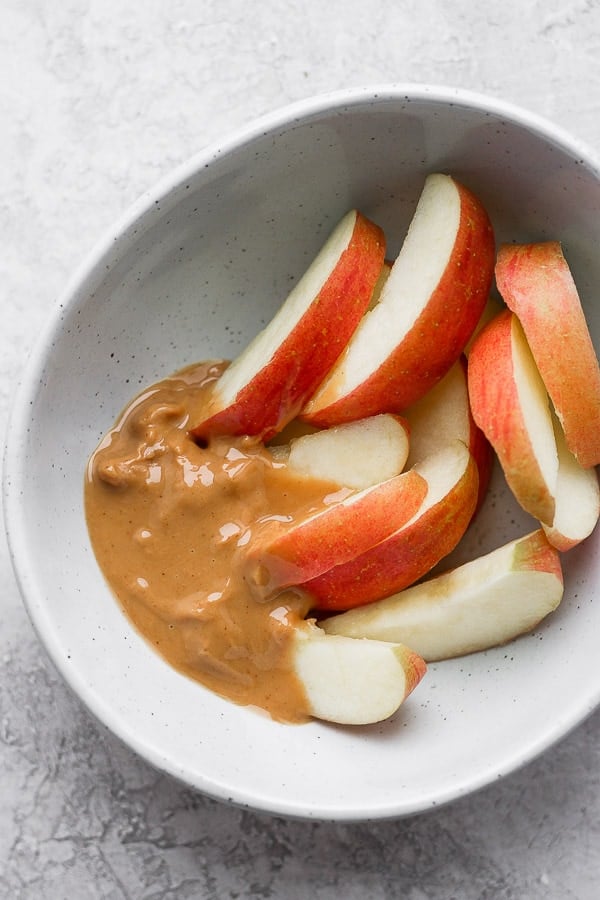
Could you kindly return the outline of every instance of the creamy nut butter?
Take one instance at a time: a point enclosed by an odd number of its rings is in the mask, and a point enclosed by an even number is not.
[[[207,386],[221,374],[226,364],[210,362],[191,366],[148,388],[131,402],[89,460],[85,482],[86,517],[93,549],[107,582],[134,626],[172,666],[235,703],[258,706],[280,721],[299,722],[307,718],[306,697],[293,669],[292,628],[309,613],[310,599],[300,591],[289,591],[267,601],[254,594],[244,574],[244,550],[256,529],[272,517],[286,522],[326,504],[338,486],[294,476],[284,463],[286,459],[252,438],[219,438],[199,447],[187,432],[197,418]]]

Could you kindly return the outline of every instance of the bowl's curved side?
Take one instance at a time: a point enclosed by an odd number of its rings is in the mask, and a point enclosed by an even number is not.
[[[12,560],[29,615],[55,666],[96,717],[150,763],[214,797],[285,815],[349,820],[411,814],[465,794],[524,764],[576,725],[600,703],[600,687],[593,673],[593,636],[600,623],[591,599],[598,587],[598,543],[595,538],[570,553],[565,562],[567,594],[560,612],[536,633],[506,648],[435,666],[397,717],[375,728],[351,731],[315,723],[299,728],[281,726],[253,712],[223,702],[165,665],[130,627],[106,589],[88,542],[82,492],[84,461],[136,389],[195,359],[234,355],[268,319],[338,217],[351,206],[359,206],[387,230],[392,254],[399,246],[425,174],[434,169],[450,171],[478,192],[496,223],[498,240],[562,239],[581,291],[596,346],[600,346],[600,309],[593,294],[600,277],[600,169],[590,150],[547,122],[507,104],[462,91],[418,85],[393,85],[324,95],[275,112],[193,158],[141,197],[91,252],[65,290],[23,373],[10,416],[4,460],[4,513]],[[530,527],[497,476],[468,551],[480,552]]]

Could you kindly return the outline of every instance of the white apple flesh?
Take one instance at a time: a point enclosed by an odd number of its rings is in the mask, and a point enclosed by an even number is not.
[[[407,461],[409,450],[408,426],[404,419],[390,414],[382,414],[309,434],[291,440],[286,460],[288,467],[300,476],[326,481],[356,489],[361,489],[384,481],[402,472]]]
[[[403,245],[382,288],[379,302],[365,315],[342,356],[304,408],[302,417],[321,428],[386,411],[399,412],[425,394],[448,370],[460,355],[477,324],[484,308],[492,279],[495,251],[493,231],[487,214],[477,199],[465,188],[449,176],[437,174],[428,176]]]
[[[334,567],[352,561],[374,545],[379,543],[406,523],[420,507],[427,492],[427,481],[414,469],[359,491],[349,491],[345,497],[304,515],[300,511],[292,521],[281,521],[279,517],[271,517],[259,522],[245,551],[245,579],[251,591],[260,598],[273,596],[283,589],[304,584]]]
[[[304,690],[310,715],[320,719],[344,725],[368,725],[384,720],[394,714],[424,676],[426,669],[424,661],[413,651],[402,644],[370,640],[362,640],[326,634],[316,626],[307,622],[306,627],[296,629],[294,645],[294,670]]]
[[[450,571],[365,607],[349,611],[323,621],[319,624],[327,634],[406,643],[429,663],[487,649],[506,643],[534,628],[559,605],[563,595],[563,581],[559,555],[550,545],[543,531],[538,530]]]
[[[362,553],[336,565],[304,584],[304,588],[312,596],[315,609],[333,611],[363,605],[398,591],[422,577],[457,545],[469,525],[475,509],[478,495],[478,475],[476,463],[464,443],[456,440],[400,476],[417,475],[424,479],[427,489],[421,504],[408,521]]]
[[[462,441],[470,451],[477,464],[479,478],[478,509],[484,499],[488,488],[493,462],[493,451],[486,437],[474,421],[471,411],[468,389],[466,360],[464,355],[454,364],[446,375],[424,396],[403,413],[410,433],[410,446],[407,467],[411,467],[422,462],[456,440]]]
[[[293,419],[327,374],[342,352],[368,306],[384,262],[385,238],[380,228],[354,209],[345,215],[270,322],[229,366],[211,388],[204,408],[191,430],[192,436],[201,442],[215,435],[253,435],[267,441]]]
[[[559,463],[555,499],[555,514],[552,525],[542,525],[551,544],[560,551],[566,552],[587,538],[595,528],[600,515],[600,494],[598,476],[595,467],[584,468],[567,447],[563,429],[558,420],[554,418],[555,433]]]
[[[495,270],[498,287],[508,307],[518,316],[540,373],[564,431],[568,448],[585,468],[600,464],[600,368],[574,279],[558,241],[522,245],[504,244],[499,251]]]
[[[558,473],[558,459],[549,398],[518,319],[509,309],[496,316],[482,331],[471,349],[468,366],[468,386],[473,417],[494,448],[512,492],[522,507],[541,522],[552,524],[555,513],[555,497]]]

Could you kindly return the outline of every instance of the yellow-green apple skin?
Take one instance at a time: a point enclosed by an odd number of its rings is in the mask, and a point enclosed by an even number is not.
[[[190,431],[197,440],[207,440],[216,434],[256,436],[266,441],[289,423],[322,381],[346,346],[369,304],[375,286],[380,276],[385,254],[385,236],[379,227],[354,209],[343,217],[313,262],[269,323],[213,384],[206,405]]]
[[[385,599],[322,621],[319,625],[328,633],[352,637],[405,642],[429,663],[484,650],[504,644],[533,629],[560,604],[564,591],[562,570],[558,551],[550,545],[542,528],[461,566]]]
[[[468,386],[472,413],[476,423],[482,430],[495,450],[508,484],[520,505],[540,522],[551,524],[554,518],[558,460],[549,399],[518,319],[510,310],[505,310],[493,319],[480,333],[471,350],[468,365]]]
[[[400,412],[425,394],[448,370],[460,355],[476,327],[486,303],[493,274],[495,243],[491,222],[481,203],[468,189],[447,175],[434,174],[428,176],[403,245],[382,288],[379,302],[365,316],[338,362],[302,411],[302,417],[312,424],[324,427],[386,411]]]
[[[303,584],[335,566],[350,561],[387,537],[411,519],[422,503],[427,491],[427,481],[415,468],[360,491],[351,491],[348,496],[304,517],[299,513],[291,523],[281,522],[278,517],[259,524],[247,546],[245,564],[246,580],[251,590],[263,596],[272,596],[283,589]]]
[[[422,679],[427,668],[423,659],[411,649],[397,642],[362,640],[326,634],[314,624],[307,622],[305,626],[296,628],[295,633],[293,665],[294,671],[304,690],[308,714],[320,719],[346,725],[366,725],[381,721],[393,715]]]
[[[506,304],[519,318],[540,373],[564,431],[568,447],[584,468],[600,464],[600,369],[574,279],[559,242],[549,241],[522,245],[504,244],[499,249],[495,270],[497,286]]]
[[[369,603],[402,589],[422,577],[456,546],[468,527],[474,512],[478,495],[478,475],[476,462],[462,441],[456,441],[409,470],[422,476],[427,483],[427,493],[420,507],[407,523],[361,554],[324,572],[302,585],[312,599],[313,607],[319,610],[343,610]]]

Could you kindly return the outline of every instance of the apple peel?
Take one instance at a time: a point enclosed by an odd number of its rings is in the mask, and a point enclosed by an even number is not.
[[[409,521],[421,504],[427,492],[427,481],[415,470],[410,470],[385,481],[356,492],[351,492],[344,498],[291,523],[284,523],[275,518],[263,522],[249,543],[246,554],[246,580],[253,592],[261,597],[269,597],[288,587],[302,585],[338,565],[350,562]]]
[[[303,585],[312,597],[314,608],[323,611],[342,610],[372,602],[399,590],[421,578],[455,547],[468,527],[476,507],[478,492],[478,478],[477,465],[464,443],[456,440],[409,471],[420,475],[427,482],[427,492],[420,506],[409,521],[375,545],[345,563],[339,564]]]
[[[426,674],[426,663],[413,650],[399,643],[355,639],[336,635],[327,635],[313,623],[307,623],[305,628],[296,628],[294,650],[294,670],[305,692],[308,711],[313,717],[339,724],[354,725],[368,725],[387,719],[397,710]]]
[[[541,522],[551,525],[555,514],[555,497],[558,472],[558,458],[549,398],[518,319],[508,308],[494,318],[481,332],[471,350],[468,366],[468,386],[473,417],[494,448],[509,486],[522,508]]]
[[[549,543],[541,528],[463,565],[373,604],[321,621],[320,626],[329,634],[406,643],[429,663],[484,650],[504,644],[533,629],[549,614],[557,608],[563,596],[563,579],[559,554]]]
[[[312,424],[324,427],[386,411],[400,412],[426,393],[448,370],[460,355],[476,327],[485,306],[492,280],[495,254],[494,234],[488,215],[478,199],[465,187],[447,175],[435,174],[428,176],[403,245],[382,288],[379,301],[364,317],[343,354],[301,413],[302,417]]]
[[[523,245],[503,244],[499,250],[495,270],[498,289],[507,305],[519,318],[537,366],[565,433],[567,445],[582,466],[587,468],[600,463],[600,368],[574,279],[559,242],[550,241]]]
[[[252,435],[267,441],[293,419],[327,374],[346,346],[369,304],[384,263],[385,237],[381,229],[355,209],[343,217],[311,264],[269,323],[228,367],[212,387],[206,404],[191,432],[195,440],[204,441],[215,435]]]

